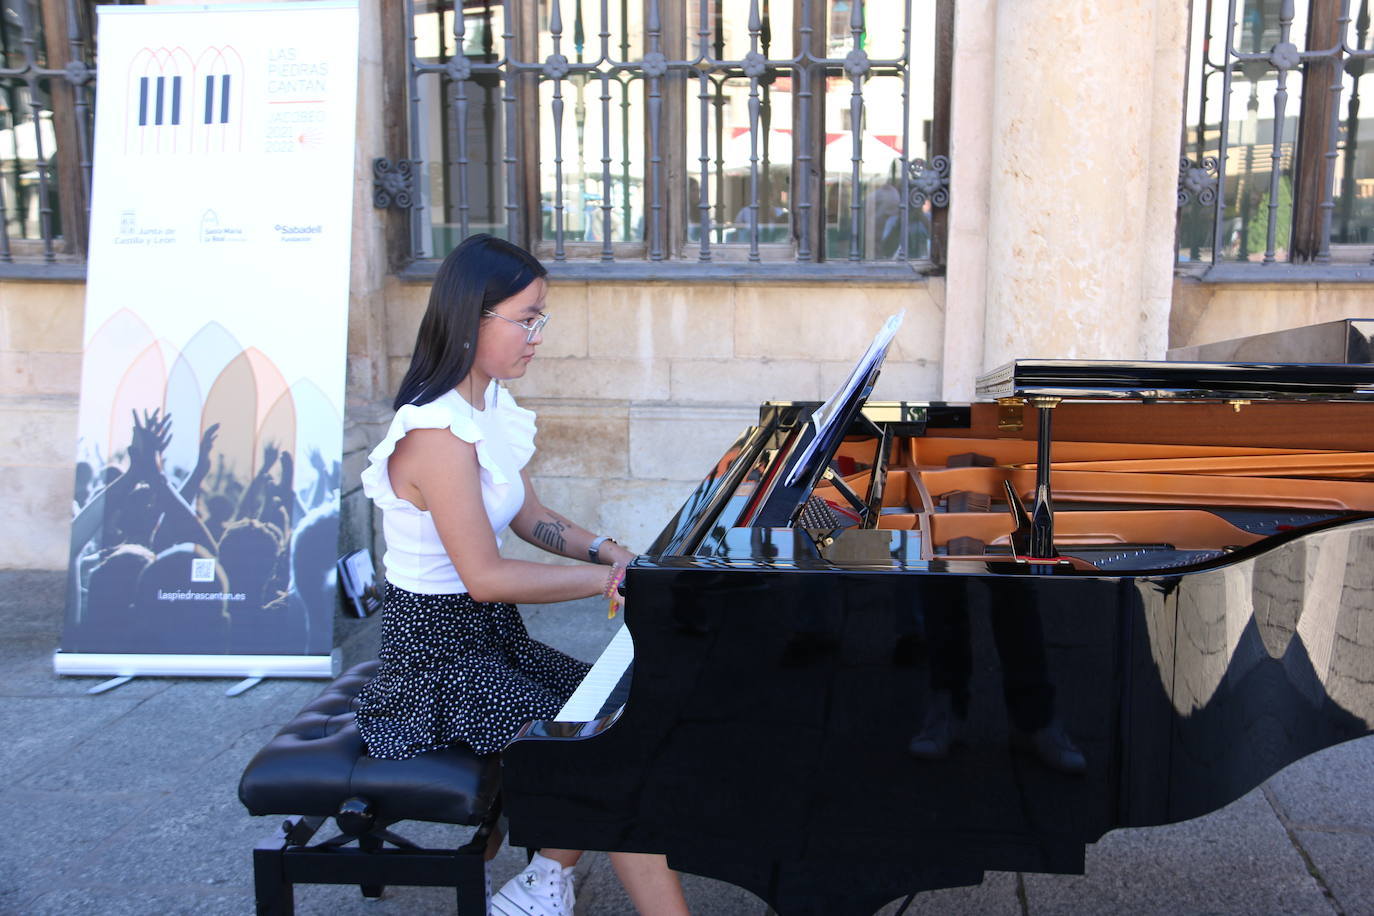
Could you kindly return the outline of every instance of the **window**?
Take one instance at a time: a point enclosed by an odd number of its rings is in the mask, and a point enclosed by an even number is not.
[[[0,264],[29,262],[46,263],[79,259],[84,255],[91,175],[90,142],[94,96],[93,46],[89,39],[94,27],[94,6],[81,0],[0,0]]]
[[[1182,157],[1180,163],[1177,253],[1179,264],[1304,264],[1346,266],[1369,264],[1374,253],[1374,123],[1360,115],[1362,80],[1374,47],[1370,40],[1370,0],[1208,0],[1194,3]]]
[[[404,0],[403,20],[408,31],[406,157],[377,163],[378,202],[410,213],[398,260],[441,257],[466,235],[483,230],[517,241],[553,261],[818,262],[822,261],[937,262],[947,194],[948,37],[953,0],[532,0],[496,4],[485,0]]]

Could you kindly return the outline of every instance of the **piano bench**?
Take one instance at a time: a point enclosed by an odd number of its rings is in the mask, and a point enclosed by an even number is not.
[[[486,914],[487,863],[500,846],[499,814],[500,758],[456,747],[422,754],[402,762],[366,757],[352,709],[353,700],[378,666],[369,661],[347,671],[302,710],[251,760],[240,779],[239,798],[252,815],[289,815],[276,834],[255,847],[253,865],[258,916],[286,916],[294,912],[294,884],[359,884],[364,896],[379,897],[386,885],[455,887],[459,916]],[[422,848],[387,828],[407,819],[478,827],[468,843],[454,849]],[[310,846],[316,833],[332,817],[340,834]]]

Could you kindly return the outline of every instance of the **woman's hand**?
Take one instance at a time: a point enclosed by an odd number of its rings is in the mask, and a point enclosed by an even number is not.
[[[133,423],[130,445],[128,449],[129,461],[129,472],[135,480],[142,480],[151,484],[157,482],[161,476],[161,455],[170,441],[170,415],[160,418],[160,409],[145,411],[141,421],[136,411],[132,411]]]
[[[614,541],[604,541],[598,551],[598,562],[609,565],[620,564],[627,565],[637,557],[635,553]]]
[[[265,478],[267,474],[276,462],[279,452],[279,450],[275,442],[269,441],[264,445],[263,452],[263,460],[258,475]]]
[[[623,588],[626,576],[626,567],[623,563],[617,562],[608,571],[605,585],[603,589],[603,596],[608,602],[608,619],[613,618],[625,608],[626,604]]]
[[[198,462],[204,464],[208,471],[210,455],[220,427],[219,422],[209,425],[202,435],[199,447],[198,458]]]
[[[219,429],[219,423],[214,423],[203,432],[200,442],[197,463],[191,474],[183,484],[180,493],[184,501],[189,505],[194,506],[200,490],[201,485],[211,469],[210,454]]]

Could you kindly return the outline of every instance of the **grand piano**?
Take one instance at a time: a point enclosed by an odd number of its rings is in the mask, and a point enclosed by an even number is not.
[[[920,890],[980,883],[985,870],[1082,874],[1085,846],[1112,829],[1183,821],[1226,805],[1296,759],[1374,729],[1374,365],[1017,361],[981,380],[976,404],[868,402],[881,352],[827,405],[767,402],[628,574],[626,623],[557,720],[531,723],[504,754],[504,800],[513,844],[665,853],[672,867],[733,882],[756,893],[782,914],[865,914]]]

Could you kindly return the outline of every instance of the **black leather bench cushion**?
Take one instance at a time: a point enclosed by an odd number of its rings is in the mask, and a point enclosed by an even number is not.
[[[369,800],[379,821],[420,820],[469,825],[479,824],[497,796],[500,779],[499,755],[479,756],[468,749],[459,747],[425,753],[405,761],[377,760],[366,756],[350,704],[377,667],[377,662],[365,662],[344,673],[291,720],[249,763],[239,783],[239,798],[253,815],[274,814],[332,816],[344,800],[357,796]]]

